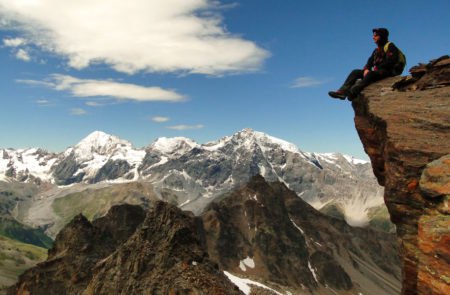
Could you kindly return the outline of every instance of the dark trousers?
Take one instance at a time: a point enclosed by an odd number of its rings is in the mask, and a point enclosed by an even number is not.
[[[364,78],[364,70],[358,69],[354,69],[348,76],[344,83],[340,88],[340,90],[347,94],[352,96],[356,96],[367,86],[372,83],[393,75],[386,71],[370,71]]]

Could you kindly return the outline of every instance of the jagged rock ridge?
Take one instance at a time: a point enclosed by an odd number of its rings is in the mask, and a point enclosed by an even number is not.
[[[146,214],[140,206],[122,205],[113,207],[106,216],[91,223],[82,215],[75,217],[58,235],[46,261],[27,271],[21,276],[18,283],[9,289],[10,294],[146,294],[150,291],[154,294],[241,294],[237,288],[210,262],[202,247],[198,229],[198,219],[167,203],[159,202]]]
[[[398,258],[395,252],[396,243],[390,235],[369,230],[349,227],[345,222],[325,216],[306,203],[280,182],[268,183],[260,176],[255,176],[249,183],[230,193],[223,196],[223,200],[211,204],[202,216],[207,237],[208,251],[211,257],[218,262],[223,268],[242,275],[253,275],[265,281],[293,288],[293,294],[319,294],[329,288],[341,293],[358,291],[364,294],[395,294],[399,292],[398,280],[400,279]],[[382,260],[379,256],[379,250],[385,251],[386,255]],[[370,268],[378,270],[378,275],[372,272]]]
[[[380,184],[385,187],[384,199],[391,215],[391,220],[396,224],[398,235],[402,243],[401,252],[403,259],[403,294],[450,294],[450,279],[448,275],[450,268],[450,212],[449,208],[450,186],[450,104],[450,57],[444,56],[425,65],[420,65],[411,69],[412,76],[406,77],[395,77],[383,80],[368,87],[353,103],[355,114],[355,125],[365,149],[371,160],[374,172]]]

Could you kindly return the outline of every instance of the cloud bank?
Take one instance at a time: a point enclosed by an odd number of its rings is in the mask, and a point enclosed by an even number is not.
[[[25,80],[18,80],[18,82],[32,85],[45,86],[60,91],[68,91],[75,97],[106,97],[118,100],[152,101],[158,101],[175,102],[184,101],[185,97],[172,90],[168,90],[157,87],[146,87],[133,84],[116,82],[117,81],[105,80],[79,79],[68,75],[52,74],[47,81]],[[92,101],[89,106],[93,106]]]
[[[131,1],[115,0],[51,0],[41,1],[19,0],[0,0],[0,16],[7,20],[0,23],[2,27],[18,31],[22,35],[18,39],[27,41],[46,51],[65,57],[72,68],[81,69],[96,63],[105,63],[117,71],[132,74],[140,71],[147,72],[179,72],[221,75],[228,73],[250,72],[259,70],[269,53],[252,42],[232,34],[225,29],[215,0],[135,0]]]

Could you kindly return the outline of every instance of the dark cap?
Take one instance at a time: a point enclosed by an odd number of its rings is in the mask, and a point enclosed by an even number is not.
[[[375,33],[381,37],[382,38],[387,39],[389,35],[389,33],[388,29],[384,28],[376,28],[372,29],[372,30],[374,34]]]

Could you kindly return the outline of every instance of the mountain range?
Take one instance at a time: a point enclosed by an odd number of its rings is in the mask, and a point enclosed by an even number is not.
[[[75,145],[60,153],[49,152],[38,148],[24,149],[0,149],[0,181],[28,183],[45,187],[42,192],[26,205],[16,209],[16,217],[33,226],[47,226],[48,218],[43,221],[36,214],[31,212],[65,193],[79,191],[89,186],[93,188],[110,186],[115,184],[141,181],[151,183],[158,198],[169,201],[184,209],[199,214],[217,197],[248,181],[252,176],[260,174],[268,181],[280,181],[315,208],[333,216],[345,219],[352,226],[365,226],[371,223],[386,230],[392,230],[383,200],[383,188],[378,185],[369,162],[356,159],[350,156],[330,153],[326,154],[302,152],[294,144],[248,128],[234,134],[209,143],[199,144],[190,139],[181,137],[169,138],[159,138],[144,149],[136,149],[127,141],[100,131],[95,131]]]

